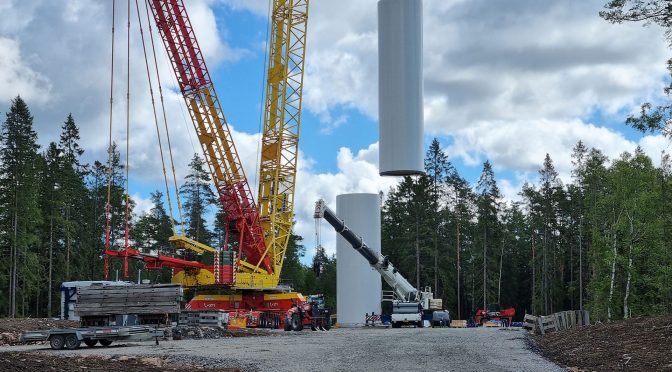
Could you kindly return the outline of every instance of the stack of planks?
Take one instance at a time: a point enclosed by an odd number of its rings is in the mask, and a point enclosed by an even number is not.
[[[532,333],[543,334],[560,331],[580,326],[590,325],[590,320],[588,311],[576,311],[565,311],[556,313],[546,316],[539,316],[539,317],[528,314],[525,315],[523,327]]]
[[[80,317],[87,316],[122,315],[127,314],[171,314],[180,312],[180,303],[183,294],[182,287],[176,284],[158,284],[154,285],[105,286],[78,287],[77,292],[77,299],[75,310]]]

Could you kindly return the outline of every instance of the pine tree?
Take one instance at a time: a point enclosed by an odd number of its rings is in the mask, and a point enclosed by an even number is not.
[[[42,229],[42,246],[46,246],[48,267],[47,282],[47,316],[51,318],[52,314],[54,287],[54,269],[60,267],[60,252],[63,251],[61,242],[64,241],[62,234],[63,219],[61,212],[64,204],[63,197],[61,190],[61,184],[63,165],[63,158],[61,150],[58,148],[56,143],[52,142],[49,145],[44,155],[45,165],[42,180],[41,194],[40,198],[41,204],[40,208],[44,217],[44,221]],[[60,269],[55,277],[60,280]]]
[[[228,250],[227,233],[226,228],[227,224],[226,215],[225,211],[221,203],[217,203],[217,211],[215,215],[215,220],[213,229],[214,237],[218,249],[223,250]]]
[[[62,167],[60,183],[60,192],[63,196],[63,226],[65,233],[65,249],[66,253],[65,268],[65,279],[69,280],[73,277],[81,277],[83,273],[78,269],[82,269],[86,266],[76,262],[76,270],[71,274],[72,255],[72,251],[80,251],[84,246],[82,238],[85,234],[86,227],[84,215],[88,202],[86,186],[84,178],[85,174],[85,167],[80,164],[80,158],[84,151],[79,144],[79,130],[71,114],[69,114],[62,127],[59,144],[59,149],[62,155]],[[75,260],[81,259],[81,255],[74,255]]]
[[[496,272],[493,268],[495,261],[489,260],[488,247],[492,250],[497,244],[500,238],[498,233],[499,225],[499,220],[498,215],[500,208],[500,203],[501,195],[495,179],[493,168],[489,161],[486,161],[483,166],[483,170],[477,185],[478,195],[477,201],[479,234],[477,238],[482,248],[482,294],[483,308],[487,310],[488,299],[492,299],[491,293],[494,292],[492,283],[494,275],[488,275],[489,272]]]
[[[21,314],[25,316],[27,304],[37,284],[35,274],[38,270],[35,266],[39,249],[38,227],[42,221],[39,206],[39,189],[38,168],[41,164],[38,152],[37,135],[33,128],[33,118],[24,100],[17,96],[12,102],[0,132],[0,240],[3,247],[9,247],[9,265],[6,269],[9,273],[9,297],[8,316],[16,317],[19,305],[17,297],[21,300]]]
[[[439,266],[440,246],[440,242],[446,242],[448,233],[446,222],[442,215],[442,207],[447,191],[448,179],[455,171],[447,156],[441,148],[438,140],[434,138],[426,154],[424,162],[426,174],[431,180],[431,193],[432,203],[436,209],[432,211],[430,222],[432,226],[433,251],[432,254],[434,261],[433,269],[434,273],[434,292],[438,297],[444,291],[439,288],[439,276],[443,277],[442,282],[453,282],[447,277],[449,276],[447,272],[440,273]],[[442,261],[446,261],[448,256],[443,254]]]
[[[59,145],[63,152],[64,160],[67,164],[72,164],[77,171],[82,172],[82,166],[80,163],[80,159],[84,152],[78,141],[80,140],[79,129],[76,124],[72,115],[73,114],[69,114],[61,129]]]
[[[557,202],[556,197],[558,190],[561,186],[550,155],[546,154],[542,168],[539,172],[541,184],[540,192],[541,196],[543,223],[542,260],[542,285],[543,307],[545,315],[553,312],[553,303],[554,299],[552,291],[552,274],[550,271],[549,266],[553,267],[549,256],[555,257],[555,239],[557,228]],[[549,253],[552,249],[554,254]]]
[[[216,203],[216,198],[210,187],[210,176],[205,170],[203,160],[195,153],[189,165],[191,171],[185,178],[185,182],[180,188],[180,193],[185,201],[184,206],[187,224],[186,235],[195,240],[205,244],[210,244],[214,234],[208,230],[205,218],[205,214],[210,206]]]

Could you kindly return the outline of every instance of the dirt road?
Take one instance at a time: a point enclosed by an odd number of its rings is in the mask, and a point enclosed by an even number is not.
[[[96,347],[70,351],[55,352],[42,345],[0,347],[0,351],[20,351],[41,352],[71,356],[143,356],[165,358],[175,362],[199,365],[204,367],[233,368],[254,371],[272,370],[281,371],[313,370],[318,371],[371,371],[414,370],[437,371],[563,371],[560,367],[544,359],[529,349],[524,332],[518,329],[504,330],[490,328],[482,329],[379,329],[365,328],[361,329],[337,329],[327,332],[314,332],[306,331],[299,333],[279,331],[268,337],[231,338],[214,340],[197,340],[163,341],[158,347],[151,342],[113,346],[108,348]]]

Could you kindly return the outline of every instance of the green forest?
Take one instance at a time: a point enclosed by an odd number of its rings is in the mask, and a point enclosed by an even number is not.
[[[425,174],[415,178],[406,177],[391,190],[382,190],[382,251],[408,279],[418,287],[431,286],[455,318],[466,319],[479,307],[515,306],[519,318],[525,313],[546,314],[573,309],[589,309],[593,320],[610,320],[672,312],[672,157],[664,152],[658,165],[639,148],[610,159],[601,151],[580,141],[573,146],[571,180],[560,180],[551,153],[539,160],[540,167],[534,182],[523,185],[515,201],[504,200],[496,181],[496,165],[485,160],[480,177],[472,184],[458,173],[436,138],[425,153]],[[127,244],[148,252],[172,253],[168,240],[177,225],[169,196],[157,190],[150,196],[154,206],[146,213],[135,214],[133,200],[127,196],[126,169],[119,150],[113,143],[107,157],[86,165],[82,160],[84,152],[74,115],[65,115],[58,141],[41,148],[28,104],[17,95],[0,126],[0,316],[55,316],[60,312],[59,286],[66,280],[102,280],[107,218],[106,209],[109,198],[110,244],[114,250]],[[177,194],[181,199],[186,236],[220,248],[224,243],[224,214],[217,204],[203,160],[195,153]],[[301,263],[306,253],[302,237],[294,235],[290,241],[282,274],[283,280],[302,293],[324,293],[331,308],[335,307],[336,259],[318,248],[309,267]],[[643,2],[613,1],[609,1],[600,16],[612,23],[634,21],[660,25],[671,43],[669,7],[652,7]],[[659,132],[670,138],[671,104],[655,106],[645,102],[638,113],[628,117],[624,123],[642,132]],[[170,271],[144,271],[141,263],[131,262],[128,280],[149,279],[154,282],[170,281]],[[110,279],[123,279],[121,260],[110,260]],[[665,94],[672,94],[672,84],[665,88]],[[667,65],[672,73],[672,59]],[[207,220],[214,213],[214,223]]]
[[[421,287],[431,286],[451,312],[465,319],[481,306],[514,306],[518,313],[546,314],[569,309],[589,309],[594,319],[613,319],[672,312],[672,158],[664,153],[661,164],[655,164],[640,148],[610,160],[599,150],[577,143],[572,152],[572,182],[562,183],[549,154],[542,160],[536,183],[523,185],[517,202],[504,201],[497,184],[493,165],[486,160],[477,183],[471,186],[451,165],[437,138],[430,144],[425,159],[426,174],[415,178],[408,177],[382,195],[382,250],[411,282]],[[0,311],[8,316],[55,316],[59,310],[59,286],[65,280],[102,280],[106,224],[105,211],[110,173],[111,243],[113,249],[125,245],[125,174],[119,151],[113,145],[110,160],[81,163],[84,149],[79,142],[79,131],[72,114],[65,117],[59,141],[41,149],[33,125],[33,118],[24,99],[15,98],[0,130],[0,237],[2,252]],[[216,212],[214,226],[208,226],[207,212],[217,204],[203,160],[195,154],[179,190],[184,212],[185,232],[191,238],[222,247],[224,214]],[[292,237],[283,272],[283,280],[304,293],[326,293],[330,306],[335,306],[336,259],[319,249],[310,268],[300,262],[306,251],[299,236]],[[164,194],[158,190],[150,195],[154,204],[149,212],[139,215],[133,214],[133,202],[129,197],[129,245],[140,249],[171,254],[168,238],[174,231]],[[131,262],[129,281],[144,277],[155,282],[170,281],[170,271],[156,272],[142,270],[141,263]],[[110,279],[121,278],[121,260],[110,259]]]
[[[33,117],[27,104],[21,97],[15,97],[0,129],[0,246],[2,258],[0,262],[0,314],[12,317],[58,316],[60,309],[60,284],[66,281],[103,279],[103,253],[105,249],[107,224],[106,209],[109,190],[110,210],[110,249],[122,249],[126,244],[126,232],[128,220],[128,245],[148,253],[174,254],[168,242],[175,228],[180,229],[178,221],[172,219],[173,212],[164,192],[156,191],[151,194],[153,206],[148,212],[139,215],[133,212],[134,201],[127,197],[125,164],[115,143],[111,146],[109,158],[84,165],[81,160],[85,150],[80,143],[79,129],[72,115],[68,115],[62,125],[59,141],[50,143],[45,150],[38,145],[38,137],[33,127]],[[217,202],[204,161],[196,153],[189,164],[189,171],[179,187],[179,193],[171,197],[181,199],[184,233],[197,241],[220,247],[224,244],[224,215]],[[326,293],[334,307],[335,297],[335,260],[326,256],[323,251],[316,256],[324,273],[318,279],[312,270],[302,265],[300,259],[305,253],[301,237],[293,236],[289,244],[284,273],[284,280],[307,293]],[[130,280],[149,279],[153,282],[170,282],[170,270],[156,271],[144,270],[141,262],[130,261],[128,278],[123,277],[122,259],[110,258],[109,279]],[[208,225],[208,214],[215,210],[214,226]],[[126,219],[126,202],[130,213]]]

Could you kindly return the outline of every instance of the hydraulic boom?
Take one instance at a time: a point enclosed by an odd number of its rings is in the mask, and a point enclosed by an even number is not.
[[[393,288],[395,295],[400,302],[421,302],[422,292],[420,292],[408,282],[389,261],[388,257],[384,256],[368,247],[361,237],[357,235],[345,225],[344,221],[339,218],[326,204],[322,198],[316,202],[314,218],[323,218],[357,251],[368,261],[371,267],[377,271],[389,286]]]

